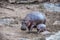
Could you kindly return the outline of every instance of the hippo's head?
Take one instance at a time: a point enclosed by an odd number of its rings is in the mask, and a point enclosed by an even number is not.
[[[38,26],[37,24],[37,30],[39,32],[37,33],[42,32],[46,30],[46,25],[44,24],[39,24]]]
[[[21,29],[22,30],[24,30],[25,31],[29,25],[29,21],[25,20],[24,20],[20,23],[22,24]]]

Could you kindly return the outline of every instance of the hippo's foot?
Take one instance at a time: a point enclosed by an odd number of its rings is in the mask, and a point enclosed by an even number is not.
[[[37,33],[44,32],[44,30],[41,30],[37,29]]]
[[[45,31],[43,30],[39,30],[41,31],[37,31],[37,33],[40,33]]]
[[[33,31],[31,30],[27,31],[30,33]]]
[[[28,29],[28,33],[31,33],[32,31],[29,27]]]
[[[29,26],[28,28],[28,32],[31,33],[32,31],[32,30]]]
[[[37,28],[37,32],[39,35],[40,32]]]

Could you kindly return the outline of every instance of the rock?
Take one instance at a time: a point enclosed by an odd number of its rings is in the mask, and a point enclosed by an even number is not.
[[[35,37],[37,38],[33,38],[33,40],[45,40],[45,38],[43,37]]]
[[[59,31],[53,35],[51,35],[51,36],[46,38],[46,40],[60,40],[60,31]]]
[[[9,0],[10,3],[16,3],[14,2],[19,3],[31,3],[42,2],[47,2],[47,0],[16,0],[18,1],[14,0]]]
[[[55,25],[60,25],[60,21],[56,21],[52,24]]]
[[[40,34],[45,35],[43,36],[48,37],[53,34],[55,34],[53,32],[45,31]]]
[[[12,18],[2,18],[4,19],[0,19],[0,24],[9,24],[7,25],[14,23],[16,21]]]
[[[50,34],[50,32],[49,31],[45,31],[40,34],[47,35],[45,34]]]
[[[25,38],[20,38],[20,40],[29,40],[31,39]]]
[[[11,3],[15,3],[16,0],[8,0],[10,4]]]

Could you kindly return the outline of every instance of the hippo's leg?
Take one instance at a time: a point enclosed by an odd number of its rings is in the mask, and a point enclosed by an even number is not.
[[[31,32],[33,29],[36,24],[34,21],[33,24],[31,26]]]
[[[37,29],[37,33],[43,32],[43,30]]]
[[[31,32],[34,26],[33,24],[30,29]]]
[[[40,29],[37,29],[37,33],[40,33],[39,30]]]
[[[36,24],[34,21],[28,28],[29,32],[32,32],[33,29]]]
[[[44,24],[46,24],[46,18],[43,23]]]
[[[39,33],[43,31],[39,29],[38,30],[37,28],[37,33]]]
[[[32,30],[34,26],[34,25],[30,26],[28,28],[29,33],[30,32],[32,32]]]
[[[28,32],[30,32],[30,25],[28,28]]]

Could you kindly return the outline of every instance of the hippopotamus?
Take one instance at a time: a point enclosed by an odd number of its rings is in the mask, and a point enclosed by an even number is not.
[[[39,33],[40,32],[47,31],[46,25],[44,24],[38,24],[37,27],[37,32]]]
[[[27,28],[29,32],[31,32],[33,28],[36,28],[39,30],[41,29],[38,29],[40,26],[38,26],[36,25],[43,24],[45,25],[46,21],[46,17],[44,13],[38,11],[34,11],[26,15],[22,22],[21,30],[26,30]]]

